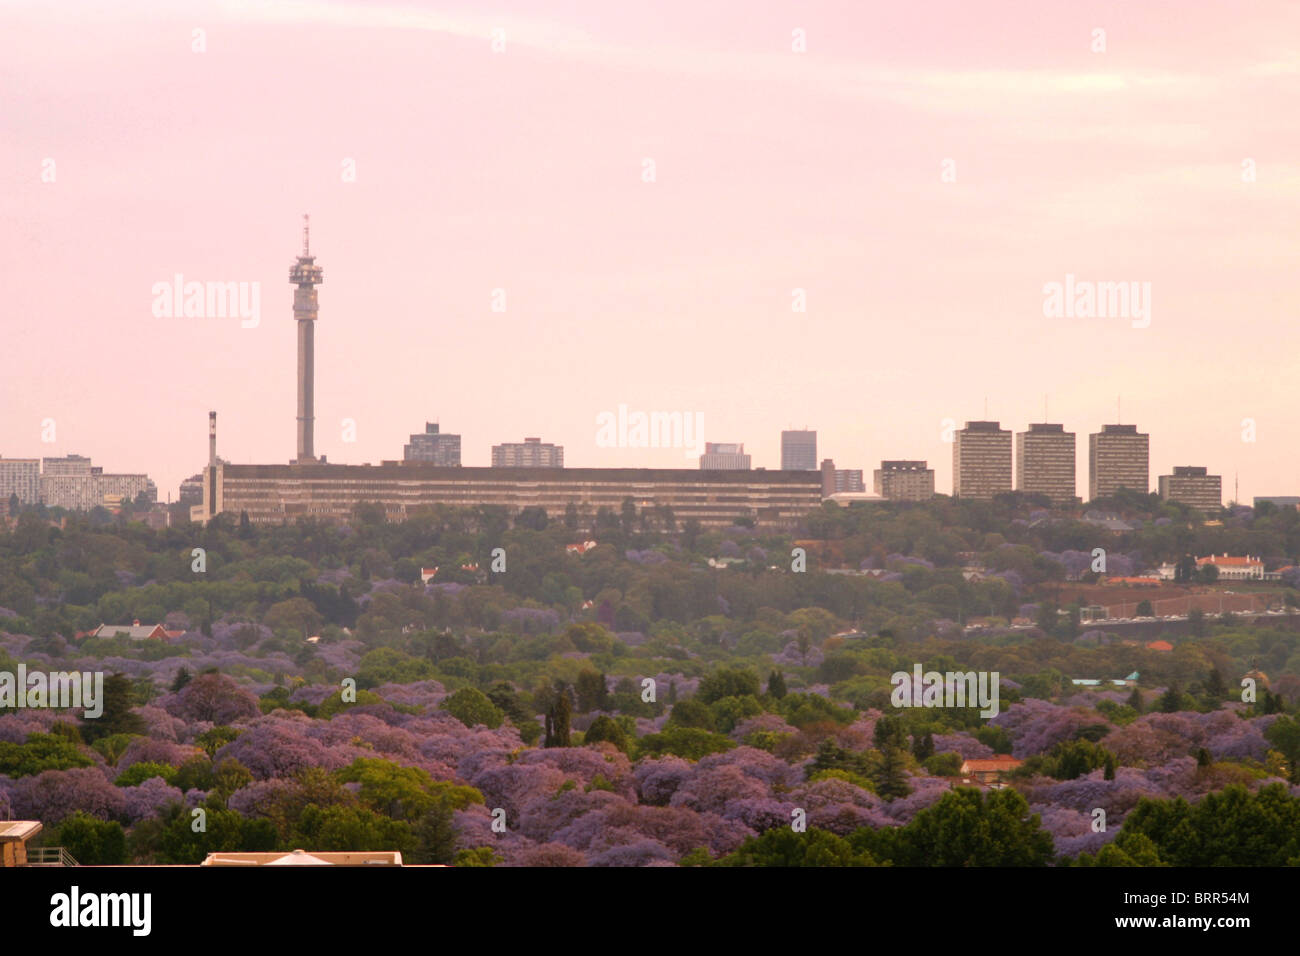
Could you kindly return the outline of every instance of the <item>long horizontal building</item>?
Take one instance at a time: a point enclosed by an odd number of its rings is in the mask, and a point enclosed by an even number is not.
[[[244,512],[254,524],[275,524],[302,518],[350,521],[358,504],[382,504],[390,521],[400,521],[421,509],[439,505],[460,507],[499,506],[515,511],[540,505],[552,519],[562,519],[571,502],[585,522],[591,522],[602,507],[620,513],[624,500],[630,498],[638,509],[668,505],[679,524],[694,518],[703,526],[729,526],[738,518],[749,518],[763,526],[789,527],[822,504],[822,484],[820,472],[657,469],[442,467],[410,462],[360,466],[325,464],[277,465],[220,464],[204,471],[204,504],[191,509],[194,521],[207,521],[211,510],[238,518]],[[210,493],[211,481],[216,480],[215,500]]]

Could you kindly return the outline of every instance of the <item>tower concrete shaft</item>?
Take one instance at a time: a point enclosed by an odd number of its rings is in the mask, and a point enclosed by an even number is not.
[[[298,326],[297,371],[297,448],[296,463],[311,463],[317,460],[314,454],[314,327],[318,314],[318,301],[315,287],[323,282],[323,269],[316,265],[309,249],[309,219],[304,215],[304,232],[303,251],[290,271],[290,281],[297,286],[294,296],[294,316]]]

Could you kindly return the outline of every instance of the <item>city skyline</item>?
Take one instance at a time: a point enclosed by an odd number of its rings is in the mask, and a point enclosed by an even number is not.
[[[1017,24],[1024,4],[1002,3],[987,17],[954,4],[865,12],[830,3],[796,12],[702,13],[671,2],[651,15],[577,3],[564,19],[532,20],[509,2],[494,16],[316,2],[274,12],[203,4],[207,50],[192,50],[193,13],[154,7],[115,12],[88,7],[74,28],[24,4],[6,10],[0,49],[50,100],[18,104],[2,154],[15,186],[0,254],[25,265],[11,277],[7,330],[17,362],[0,383],[0,452],[8,457],[89,456],[115,471],[149,473],[165,498],[206,461],[201,422],[211,408],[221,413],[221,457],[236,463],[288,462],[294,439],[292,288],[284,280],[305,211],[325,270],[316,340],[316,453],[349,464],[396,459],[412,431],[431,418],[455,424],[466,462],[488,462],[492,444],[537,434],[565,448],[570,467],[690,467],[678,449],[600,448],[595,417],[619,407],[700,411],[708,440],[742,441],[758,466],[779,464],[779,430],[806,424],[818,432],[818,455],[864,471],[884,459],[928,459],[940,490],[953,486],[944,425],[987,417],[1016,430],[1046,414],[1082,436],[1120,417],[1151,435],[1151,479],[1186,461],[1206,466],[1243,499],[1294,492],[1300,426],[1287,406],[1290,354],[1260,344],[1287,341],[1296,300],[1291,274],[1300,134],[1287,123],[1299,62],[1285,44],[1300,15],[1283,4],[1261,4],[1249,22],[1205,3],[1182,4],[1176,22],[1156,10],[1053,12],[1051,31]],[[1045,318],[1044,286],[1070,279],[1151,283],[1149,325],[1110,318]],[[152,287],[179,274],[196,281],[260,283],[260,319],[155,317]],[[161,67],[179,79],[147,99],[132,95]],[[330,110],[299,110],[299,73]],[[1088,49],[1093,20],[1111,19],[1105,53]],[[793,28],[807,30],[807,53],[790,51]],[[1077,455],[1076,487],[1087,489],[1087,454]],[[377,40],[359,50],[346,22]],[[338,75],[337,62],[357,62],[360,74]]]

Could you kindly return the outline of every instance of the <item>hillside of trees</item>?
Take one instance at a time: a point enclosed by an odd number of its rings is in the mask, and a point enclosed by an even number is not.
[[[940,498],[918,505],[824,507],[788,534],[746,526],[704,530],[655,507],[549,521],[543,512],[435,509],[395,524],[367,506],[346,526],[309,522],[264,529],[230,518],[154,531],[125,519],[71,517],[62,529],[30,510],[0,537],[0,669],[106,673],[104,714],[0,706],[0,818],[42,820],[46,844],[65,846],[80,862],[197,863],[212,851],[399,849],[409,861],[516,866],[1300,865],[1300,635],[1293,620],[1198,619],[1190,633],[1170,633],[1171,652],[1089,628],[1051,596],[1066,579],[1093,580],[1093,550],[1104,549],[1112,576],[1207,553],[1259,554],[1278,566],[1300,554],[1300,514],[1235,507],[1210,524],[1148,495],[1109,503],[1136,529],[1120,534],[1015,494],[986,504]],[[893,707],[890,676],[922,670],[998,672],[1001,712],[986,719],[975,708]],[[1002,753],[1024,761],[999,790],[963,783],[961,763]],[[98,625],[138,621],[180,633],[168,641],[84,636]],[[1137,670],[1138,686],[1081,688],[1071,678],[1120,679]],[[1298,581],[1289,572],[1270,591],[1295,607]],[[1262,672],[1255,698],[1242,694],[1242,676]]]

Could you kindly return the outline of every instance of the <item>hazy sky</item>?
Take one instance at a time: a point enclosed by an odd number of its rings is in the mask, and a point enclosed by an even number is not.
[[[618,409],[702,413],[707,441],[742,441],[758,466],[779,467],[779,430],[807,425],[819,431],[818,455],[869,472],[883,458],[930,459],[940,491],[950,491],[951,445],[941,441],[942,422],[992,417],[1019,431],[1044,413],[1078,433],[1079,493],[1087,495],[1087,434],[1117,415],[1151,433],[1151,482],[1175,464],[1205,465],[1250,495],[1300,493],[1300,425],[1295,410],[1300,214],[1300,6],[1292,2],[834,2],[551,0],[485,2],[98,3],[0,2],[0,275],[0,455],[88,454],[108,471],[148,471],[164,497],[206,461],[206,412],[219,411],[219,452],[231,462],[287,462],[295,453],[295,335],[287,271],[300,247],[301,214],[311,212],[313,249],[325,273],[316,338],[316,451],[350,464],[398,457],[427,419],[463,436],[463,463],[486,466],[491,444],[535,435],[564,445],[569,466],[696,466],[680,449],[598,448],[596,415]],[[260,283],[260,324],[246,329],[238,317],[156,318],[153,285],[184,279]],[[1044,317],[1045,283],[1080,280],[1151,283],[1150,320]],[[505,312],[492,312],[493,289],[505,290]],[[805,290],[807,312],[793,312],[794,289]],[[356,441],[344,442],[342,420],[355,420]],[[1257,440],[1243,442],[1243,419],[1254,420]]]

